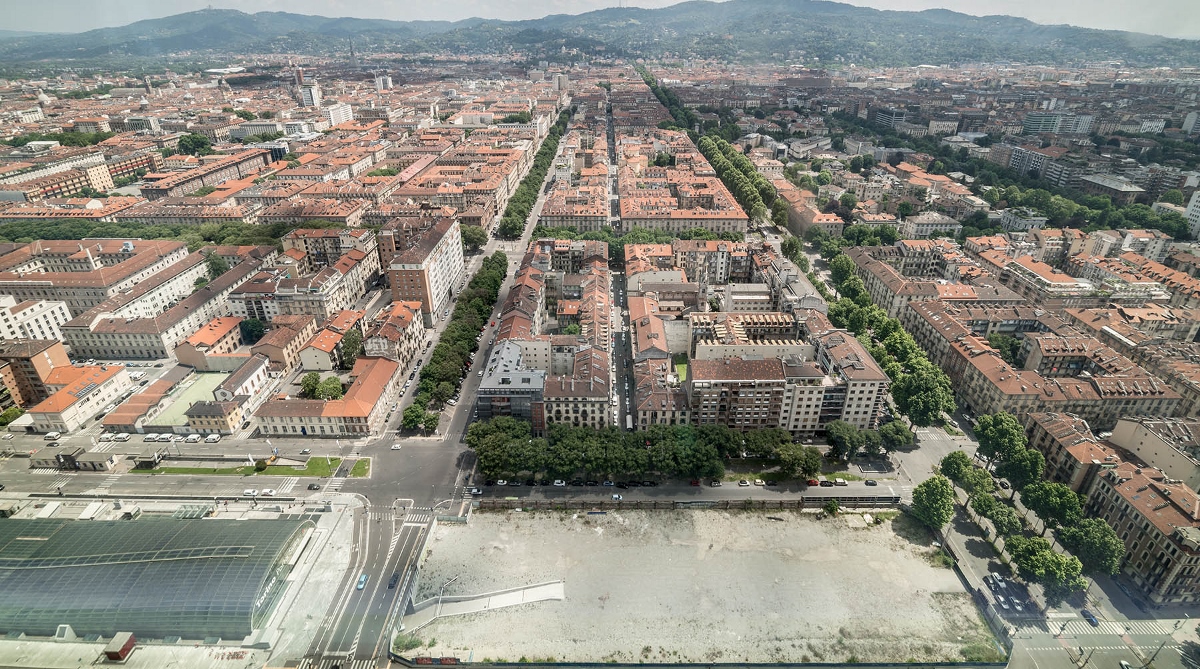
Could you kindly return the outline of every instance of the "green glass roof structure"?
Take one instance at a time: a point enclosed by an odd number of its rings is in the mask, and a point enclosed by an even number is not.
[[[22,632],[34,636],[52,636],[60,624],[70,624],[77,635],[96,634],[109,637],[125,630],[145,639],[166,637],[242,639],[266,620],[283,590],[291,565],[286,562],[311,520],[260,520],[181,519],[144,516],[136,520],[106,521],[27,519],[0,519],[0,634]]]

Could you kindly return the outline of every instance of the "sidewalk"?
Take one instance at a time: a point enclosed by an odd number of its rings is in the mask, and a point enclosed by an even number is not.
[[[414,606],[415,612],[402,618],[401,629],[409,633],[413,633],[440,617],[455,615],[462,615],[533,602],[565,599],[564,580],[538,584],[472,596],[448,596],[431,598]]]

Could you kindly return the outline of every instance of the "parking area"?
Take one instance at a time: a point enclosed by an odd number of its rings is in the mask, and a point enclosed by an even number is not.
[[[682,662],[820,662],[945,661],[996,656],[996,646],[954,571],[935,564],[927,534],[903,518],[871,525],[859,514],[819,520],[811,514],[702,511],[638,512],[476,513],[467,526],[439,526],[430,540],[417,600],[437,596],[445,583],[444,595],[471,595],[563,579],[566,599],[438,620],[416,633],[425,653],[483,660],[555,659],[559,661]]]

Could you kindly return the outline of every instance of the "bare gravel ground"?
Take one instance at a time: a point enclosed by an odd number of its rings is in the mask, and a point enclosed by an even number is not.
[[[417,632],[422,655],[454,655],[466,660],[673,662],[733,662],[938,661],[995,653],[993,639],[953,570],[933,565],[927,534],[903,517],[868,526],[859,515],[819,520],[811,515],[774,512],[775,521],[760,513],[711,511],[620,512],[598,515],[564,512],[475,514],[466,526],[440,526],[430,539],[417,600],[435,596],[441,584],[458,575],[445,594],[466,595],[563,579],[567,598],[439,620]]]

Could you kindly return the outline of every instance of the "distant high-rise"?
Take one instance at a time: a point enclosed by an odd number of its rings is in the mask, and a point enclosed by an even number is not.
[[[556,74],[553,79],[553,89],[557,91],[564,91],[568,90],[569,84],[569,76],[566,74]]]
[[[311,107],[320,107],[322,99],[321,90],[319,85],[315,80],[308,83],[304,83],[300,85],[300,102],[302,106]]]
[[[894,128],[898,124],[906,121],[906,110],[892,107],[884,107],[875,110],[874,118],[874,122],[878,125],[890,128]]]
[[[352,69],[358,69],[359,63],[357,56],[355,52],[352,38],[350,38],[349,41],[350,56],[349,57],[349,64]]]
[[[375,86],[378,91],[389,90],[394,86],[391,77],[386,74],[377,74],[375,78]]]
[[[1182,127],[1183,132],[1190,135],[1196,133],[1199,128],[1200,130],[1200,112],[1192,111],[1187,114],[1183,122]]]
[[[1200,238],[1200,191],[1196,191],[1192,196],[1186,211],[1185,215],[1188,221],[1191,234],[1194,238]]]

